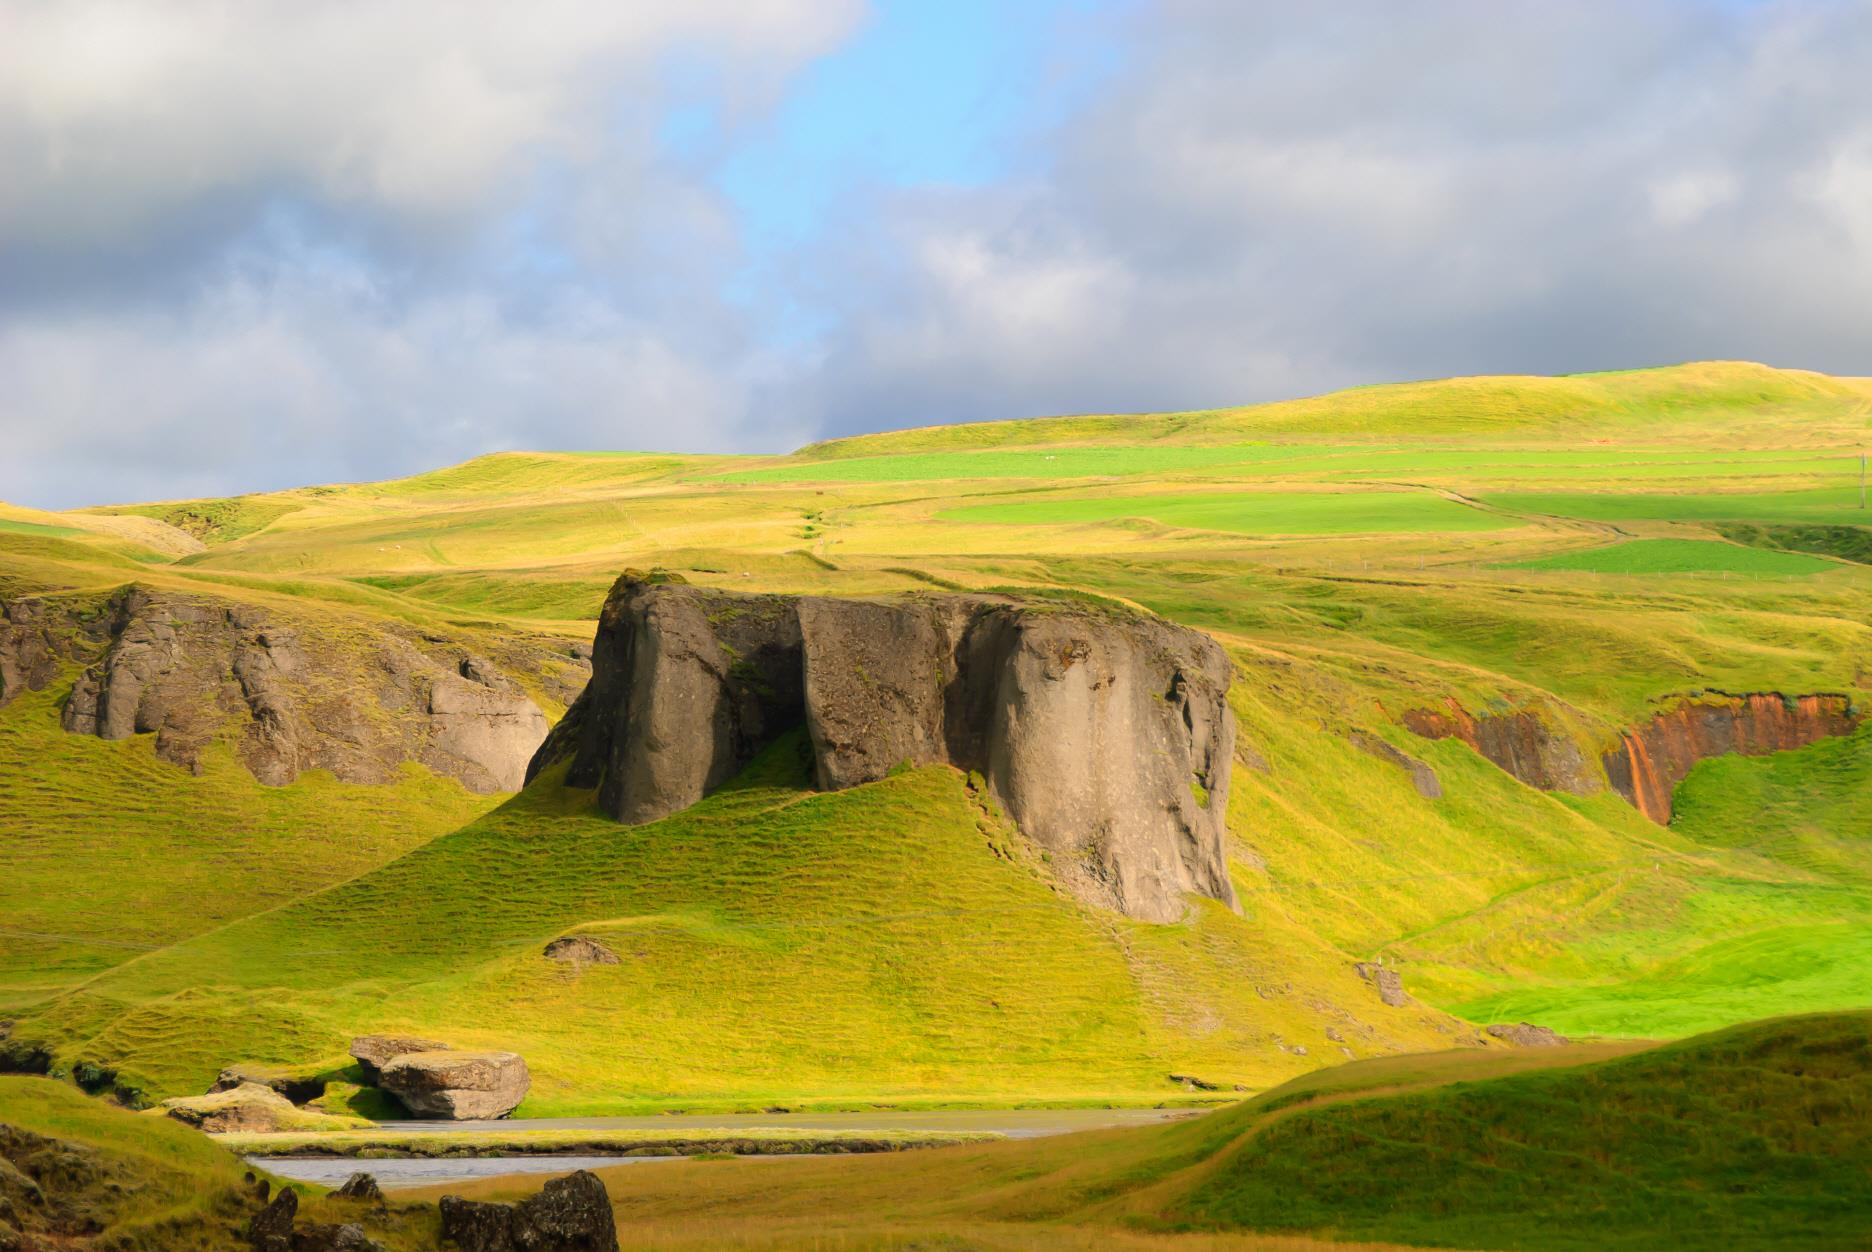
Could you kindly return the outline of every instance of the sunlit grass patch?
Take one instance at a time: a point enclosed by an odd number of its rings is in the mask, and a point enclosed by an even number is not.
[[[1671,539],[1646,539],[1563,553],[1509,564],[1502,568],[1641,575],[1650,574],[1717,573],[1753,576],[1797,576],[1839,568],[1837,563],[1807,555],[1705,540]]]
[[[1518,523],[1433,494],[1414,492],[1347,491],[1335,492],[1204,493],[1022,500],[949,509],[938,516],[950,521],[1029,525],[1079,524],[1137,518],[1169,526],[1250,534],[1343,534],[1404,531],[1486,531],[1512,527]]]

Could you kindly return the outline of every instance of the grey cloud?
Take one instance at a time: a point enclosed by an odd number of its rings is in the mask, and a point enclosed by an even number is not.
[[[1872,7],[1861,4],[1738,6],[1507,3],[1264,5],[1223,2],[1172,4],[1138,14],[1132,64],[1101,98],[1048,137],[1023,185],[897,203],[890,223],[902,262],[882,285],[863,269],[844,275],[845,317],[803,406],[840,433],[916,421],[1229,404],[1381,380],[1478,372],[1563,372],[1735,355],[1853,374],[1872,370],[1872,77]]]

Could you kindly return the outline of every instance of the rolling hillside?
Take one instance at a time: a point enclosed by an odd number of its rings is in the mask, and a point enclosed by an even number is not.
[[[1857,507],[1858,447],[1872,435],[1872,384],[1746,365],[1710,364],[1567,379],[1473,379],[1366,389],[1287,404],[1164,416],[1044,419],[861,437],[774,458],[506,452],[407,480],[0,518],[0,597],[99,594],[124,585],[253,608],[371,648],[386,632],[491,655],[575,648],[620,570],[661,568],[710,587],[843,595],[956,588],[1106,596],[1211,632],[1232,656],[1241,734],[1228,815],[1239,916],[1205,904],[1168,927],[1124,921],[1063,897],[1044,862],[952,770],[929,768],[829,796],[809,789],[797,752],[777,747],[732,788],[657,824],[624,828],[550,789],[482,797],[412,761],[388,784],[349,783],[314,770],[279,788],[249,777],[224,734],[194,775],[158,756],[151,734],[108,743],[59,728],[81,662],[0,707],[0,833],[19,872],[0,884],[0,1002],[14,1048],[142,1098],[197,1090],[231,1061],[332,1067],[351,1032],[397,1028],[524,1051],[536,1078],[525,1112],[1192,1098],[1179,1076],[1256,1091],[1328,1063],[1482,1041],[1473,1024],[1525,1018],[1582,1036],[1677,1037],[1768,1014],[1872,1004],[1872,854],[1862,819],[1872,729],[1767,756],[1715,757],[1691,769],[1666,827],[1610,789],[1600,757],[1657,712],[1733,694],[1834,697],[1856,717],[1872,702],[1872,567],[1847,559],[1872,520]],[[1438,721],[1502,727],[1574,762],[1563,785],[1528,785],[1452,734],[1424,736]],[[601,933],[630,955],[620,966],[571,974],[539,953],[561,933]],[[1354,966],[1383,959],[1412,1000],[1388,1006]],[[512,668],[550,717],[565,700]]]

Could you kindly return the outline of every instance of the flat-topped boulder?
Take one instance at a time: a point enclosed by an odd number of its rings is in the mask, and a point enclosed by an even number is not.
[[[519,1105],[531,1082],[526,1063],[518,1054],[506,1051],[448,1050],[403,1053],[390,1059],[380,1068],[379,1085],[398,1099],[414,1116],[453,1120],[503,1119]]]
[[[945,764],[977,773],[1025,836],[1045,850],[1064,885],[1082,900],[1156,923],[1180,919],[1192,893],[1238,907],[1227,872],[1225,822],[1235,725],[1227,700],[1232,668],[1219,645],[1198,632],[1114,605],[990,595],[922,595],[864,600],[743,594],[625,575],[607,598],[594,644],[592,681],[532,759],[527,777],[563,764],[565,786],[596,789],[601,809],[625,822],[650,822],[691,805],[735,775],[781,733],[805,726],[818,785],[828,791],[877,781],[899,766]]]
[[[396,1057],[410,1053],[445,1051],[451,1046],[444,1042],[415,1036],[383,1034],[356,1037],[352,1041],[348,1053],[357,1061],[369,1084],[379,1083],[383,1066]]]

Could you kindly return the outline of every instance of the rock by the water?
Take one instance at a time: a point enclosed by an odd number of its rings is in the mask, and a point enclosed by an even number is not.
[[[549,959],[579,966],[594,964],[615,965],[620,963],[620,959],[614,951],[602,943],[585,936],[564,936],[549,942],[543,950],[543,955]]]
[[[1393,1007],[1400,1007],[1409,1003],[1409,997],[1402,987],[1401,977],[1397,971],[1379,964],[1362,962],[1355,965],[1355,972],[1376,988],[1383,1003]]]
[[[1489,1025],[1484,1028],[1487,1035],[1519,1047],[1545,1047],[1564,1046],[1570,1043],[1569,1039],[1558,1034],[1550,1028],[1523,1022]]]
[[[443,1236],[464,1252],[619,1252],[615,1218],[604,1184],[591,1172],[582,1170],[546,1183],[538,1194],[513,1204],[468,1201],[454,1196],[444,1196],[439,1203]]]
[[[333,1194],[343,1199],[370,1201],[382,1201],[384,1196],[379,1183],[372,1174],[362,1171],[351,1174]]]
[[[518,1054],[505,1051],[451,1051],[409,1052],[388,1060],[380,1069],[380,1085],[394,1096],[415,1116],[455,1120],[497,1119],[507,1116],[522,1101],[531,1082],[526,1065]]]
[[[394,782],[404,761],[417,761],[482,793],[516,789],[547,728],[546,718],[508,671],[525,673],[545,688],[569,693],[585,667],[565,650],[516,643],[501,651],[500,667],[455,641],[393,625],[348,632],[319,619],[284,621],[272,607],[130,585],[99,597],[96,593],[0,600],[0,704],[24,690],[40,690],[67,661],[85,664],[60,715],[65,731],[115,740],[153,733],[158,757],[199,773],[207,745],[231,728],[238,758],[259,781],[286,784],[306,770],[323,769],[348,782]]]
[[[566,786],[598,789],[601,808],[623,821],[651,821],[688,806],[734,775],[780,733],[803,724],[809,733],[818,783],[829,790],[876,781],[900,765],[946,764],[979,773],[1019,829],[1048,853],[1064,884],[1081,899],[1148,921],[1175,921],[1192,893],[1238,907],[1225,863],[1225,819],[1235,726],[1226,698],[1232,670],[1221,648],[1203,634],[1140,614],[1073,603],[971,595],[939,595],[875,601],[740,594],[625,577],[610,592],[593,645],[593,679],[532,760],[528,777],[564,762]]]
[[[284,1095],[269,1087],[248,1081],[230,1089],[220,1089],[203,1096],[174,1098],[163,1101],[159,1107],[168,1116],[209,1133],[257,1132],[264,1133],[279,1130],[284,1122],[298,1113],[297,1109]]]
[[[419,1037],[379,1034],[356,1037],[352,1041],[348,1052],[358,1063],[369,1083],[375,1084],[380,1081],[382,1067],[396,1057],[408,1053],[448,1051],[448,1043]]]

